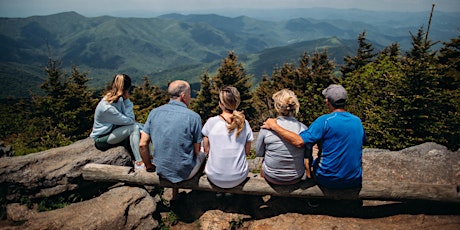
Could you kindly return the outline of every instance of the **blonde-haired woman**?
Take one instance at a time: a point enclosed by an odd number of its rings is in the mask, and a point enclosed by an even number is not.
[[[256,144],[256,156],[264,158],[262,165],[261,174],[269,183],[280,185],[285,185],[298,183],[300,181],[307,169],[307,175],[309,175],[308,158],[309,157],[304,148],[298,148],[281,139],[275,132],[265,129],[261,129]],[[299,103],[297,97],[293,91],[287,89],[283,89],[275,93],[272,97],[276,111],[278,112],[277,123],[284,128],[296,133],[300,133],[302,131],[307,129],[307,126],[296,120],[294,116],[299,111]]]
[[[225,86],[219,92],[219,103],[222,113],[217,116],[209,118],[203,127],[202,132],[203,136],[204,152],[209,156],[205,168],[205,172],[209,180],[215,185],[222,188],[231,188],[237,186],[246,180],[249,171],[246,156],[250,152],[251,144],[253,140],[253,134],[250,126],[243,113],[236,110],[240,103],[240,94],[236,88],[231,86]]]
[[[93,127],[90,137],[94,139],[96,148],[102,151],[104,151],[116,146],[125,145],[129,141],[135,160],[135,165],[142,168],[142,160],[140,154],[139,147],[140,133],[138,125],[135,121],[135,116],[133,110],[133,104],[129,98],[129,93],[131,86],[131,78],[125,74],[118,74],[113,77],[112,83],[109,87],[108,91],[98,104],[95,111]]]

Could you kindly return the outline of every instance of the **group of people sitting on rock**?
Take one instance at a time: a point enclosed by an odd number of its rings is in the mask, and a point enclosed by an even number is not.
[[[146,123],[142,125],[136,122],[133,110],[133,104],[129,98],[131,79],[127,74],[117,74],[112,81],[111,87],[96,107],[92,132],[90,136],[94,139],[96,148],[104,151],[113,147],[129,143],[134,159],[135,168],[157,173],[160,177],[175,183],[190,179],[198,173],[203,171],[211,183],[221,188],[231,188],[239,185],[247,179],[249,170],[246,156],[250,154],[251,144],[254,139],[252,130],[243,113],[237,110],[240,103],[240,93],[234,86],[225,86],[219,90],[219,106],[222,112],[218,115],[210,118],[202,126],[201,118],[197,113],[187,108],[191,101],[191,90],[188,81],[177,80],[170,83],[167,90],[170,99],[169,103],[155,108],[149,113]],[[263,158],[261,175],[269,184],[286,185],[299,183],[303,178],[312,179],[322,188],[335,190],[361,188],[362,178],[362,146],[367,139],[360,118],[346,111],[347,93],[342,85],[333,84],[322,91],[330,113],[320,116],[308,127],[297,120],[294,116],[298,113],[300,104],[295,93],[287,89],[280,90],[273,95],[274,105],[278,114],[277,118],[269,118],[262,125],[256,143],[256,155]],[[319,148],[318,156],[313,160],[312,148]],[[177,189],[173,189],[173,198],[177,197]]]

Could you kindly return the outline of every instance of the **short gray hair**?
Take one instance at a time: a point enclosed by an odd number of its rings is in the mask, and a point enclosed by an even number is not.
[[[179,97],[188,90],[189,90],[189,85],[184,81],[175,81],[171,83],[170,84],[167,91],[168,91],[169,96],[171,99],[175,99]]]

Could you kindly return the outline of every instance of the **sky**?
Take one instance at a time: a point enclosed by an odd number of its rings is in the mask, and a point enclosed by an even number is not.
[[[26,17],[40,15],[47,15],[70,11],[74,11],[82,15],[89,17],[93,17],[105,15],[118,16],[130,16],[135,17],[137,12],[144,14],[150,12],[153,14],[178,13],[199,13],[199,11],[204,11],[208,13],[214,9],[259,9],[302,8],[324,7],[342,9],[356,8],[366,10],[408,12],[430,11],[433,3],[436,4],[435,10],[449,12],[460,12],[460,0],[0,0],[0,17]]]

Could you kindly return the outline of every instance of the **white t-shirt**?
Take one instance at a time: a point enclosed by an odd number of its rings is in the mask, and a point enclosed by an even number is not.
[[[209,139],[210,147],[208,159],[205,168],[205,172],[209,180],[218,187],[225,188],[232,188],[242,183],[247,177],[249,170],[244,147],[247,142],[253,141],[253,135],[252,130],[247,120],[245,120],[245,125],[242,131],[238,137],[236,137],[236,130],[233,130],[230,134],[228,131],[226,122],[217,116],[207,119],[201,133]]]

